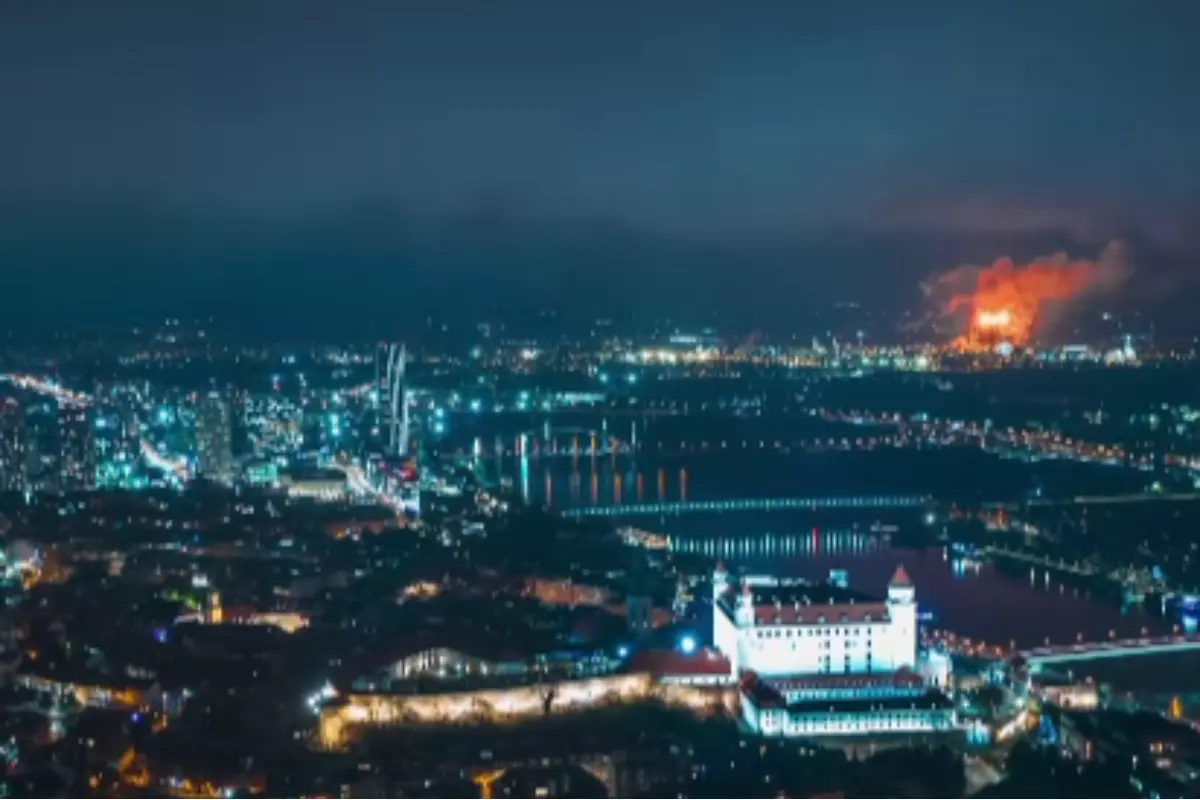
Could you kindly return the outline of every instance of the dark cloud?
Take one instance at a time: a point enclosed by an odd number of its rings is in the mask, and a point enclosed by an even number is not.
[[[975,235],[982,234],[1017,234],[1058,233],[1081,245],[1101,244],[1117,236],[1135,236],[1159,247],[1178,250],[1193,248],[1197,243],[1194,233],[1196,227],[1187,207],[1158,210],[1147,208],[1122,211],[1115,209],[1111,199],[1103,198],[1106,209],[1095,199],[1081,199],[1075,206],[1046,204],[1037,200],[961,198],[931,202],[915,198],[881,204],[869,215],[867,225],[886,230]]]
[[[1186,250],[1200,164],[1200,102],[1192,86],[1200,55],[1190,36],[1200,5],[1094,1],[1082,15],[1074,4],[864,0],[705,0],[568,4],[551,0],[326,3],[313,0],[101,3],[46,0],[7,7],[0,29],[0,90],[7,122],[0,130],[2,279],[42,297],[53,288],[48,277],[69,270],[114,301],[135,291],[255,304],[223,293],[227,276],[254,277],[244,296],[265,298],[271,285],[352,303],[355,291],[407,291],[429,303],[473,280],[511,302],[591,286],[590,300],[767,305],[783,296],[796,303],[877,289],[886,300],[946,265],[1121,237]]]
[[[0,210],[0,297],[12,299],[5,316],[10,324],[146,322],[168,315],[215,315],[237,324],[309,332],[361,332],[381,326],[396,333],[422,326],[426,315],[470,319],[503,312],[521,316],[549,306],[569,314],[577,324],[616,310],[689,318],[714,312],[739,325],[788,326],[807,311],[842,299],[865,302],[896,312],[919,303],[918,282],[934,265],[986,261],[1001,248],[1031,255],[1064,247],[1063,239],[1050,235],[934,235],[913,231],[885,233],[841,232],[731,241],[660,235],[607,222],[555,220],[510,213],[484,202],[461,214],[432,217],[378,202],[360,204],[341,213],[271,219],[191,211],[130,198],[104,205],[51,199]]]

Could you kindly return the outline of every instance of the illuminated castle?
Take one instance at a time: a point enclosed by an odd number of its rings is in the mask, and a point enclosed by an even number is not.
[[[762,677],[807,674],[819,675],[891,672],[903,667],[915,670],[917,653],[917,612],[914,584],[901,566],[890,581],[886,601],[880,601],[846,588],[749,576],[736,591],[721,563],[714,574],[714,645],[730,660],[735,674],[749,670]]]
[[[918,624],[915,588],[907,572],[900,566],[889,582],[886,599],[880,600],[843,587],[761,577],[746,577],[735,587],[722,563],[713,574],[714,598],[713,643],[730,662],[733,675],[741,679],[743,718],[752,729],[768,735],[824,736],[853,734],[930,733],[953,730],[957,723],[952,703],[941,691],[949,680],[945,670],[918,663]]]

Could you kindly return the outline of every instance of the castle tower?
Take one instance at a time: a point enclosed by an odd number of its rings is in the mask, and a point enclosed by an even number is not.
[[[220,594],[217,590],[213,590],[209,592],[206,613],[206,622],[209,624],[218,625],[223,624],[224,620],[223,611]]]
[[[743,587],[738,599],[736,609],[736,622],[738,628],[748,628],[754,626],[754,597],[753,590],[747,582]]]
[[[898,566],[888,585],[887,598],[888,614],[891,622],[890,641],[890,659],[892,669],[898,669],[902,667],[915,668],[917,661],[917,608],[914,585],[911,578],[903,566]]]
[[[713,600],[714,604],[725,594],[729,587],[728,578],[729,578],[725,562],[721,560],[716,563],[712,577],[713,595]]]

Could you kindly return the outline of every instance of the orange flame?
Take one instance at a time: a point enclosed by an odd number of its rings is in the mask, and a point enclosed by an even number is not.
[[[1025,346],[1043,329],[1055,310],[1078,299],[1093,289],[1115,288],[1126,276],[1124,249],[1119,243],[1112,243],[1098,260],[1069,259],[1064,253],[1037,259],[1025,265],[1018,265],[1005,256],[985,267],[962,267],[934,278],[923,285],[926,295],[935,295],[942,304],[942,313],[961,317],[966,311],[965,328],[954,344],[961,349],[973,350],[990,349],[1004,341],[1018,348]]]
[[[975,324],[978,328],[985,329],[999,329],[1006,328],[1012,325],[1013,315],[1007,308],[995,311],[981,310],[976,313]]]

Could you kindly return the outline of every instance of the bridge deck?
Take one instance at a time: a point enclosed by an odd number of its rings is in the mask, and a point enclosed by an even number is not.
[[[1176,653],[1200,650],[1200,636],[1167,636],[1085,643],[1074,645],[1042,647],[1024,651],[1020,654],[1032,665],[1101,659]]]
[[[758,498],[754,499],[699,501],[683,501],[593,506],[561,510],[561,515],[568,517],[671,515],[675,514],[749,511],[857,509],[922,508],[929,500],[928,496],[908,495],[881,495],[875,496]]]

